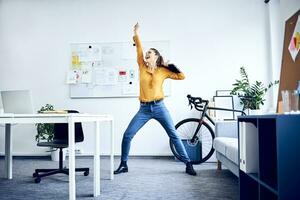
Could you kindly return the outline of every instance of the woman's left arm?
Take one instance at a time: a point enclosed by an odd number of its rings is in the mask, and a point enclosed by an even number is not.
[[[185,79],[185,75],[173,64],[169,64],[165,67],[168,69],[168,78],[169,78],[176,80],[181,80]]]

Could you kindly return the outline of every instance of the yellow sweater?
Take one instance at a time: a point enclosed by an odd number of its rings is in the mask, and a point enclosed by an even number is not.
[[[169,78],[177,80],[181,80],[185,78],[185,76],[182,72],[178,73],[171,72],[171,71],[164,67],[159,67],[152,73],[149,71],[147,66],[144,60],[143,52],[141,44],[139,37],[136,34],[133,38],[136,45],[137,51],[137,61],[139,66],[140,90],[140,95],[139,97],[140,101],[144,102],[148,102],[156,100],[163,99],[164,97],[163,87],[163,83],[165,79]]]

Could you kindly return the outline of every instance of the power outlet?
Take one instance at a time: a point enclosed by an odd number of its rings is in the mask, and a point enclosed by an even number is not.
[[[76,148],[75,151],[75,155],[82,154],[82,149],[78,148]]]

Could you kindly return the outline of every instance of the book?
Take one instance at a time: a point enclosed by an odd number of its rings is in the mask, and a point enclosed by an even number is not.
[[[258,132],[257,128],[253,123],[247,122],[240,122],[239,127],[239,138],[240,158],[240,169],[246,173],[258,173]]]

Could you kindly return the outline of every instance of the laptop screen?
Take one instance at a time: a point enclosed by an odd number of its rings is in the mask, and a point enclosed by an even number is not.
[[[33,114],[33,107],[32,103],[31,94],[30,90],[12,90],[8,91],[1,91],[1,95],[4,113],[24,114]]]

